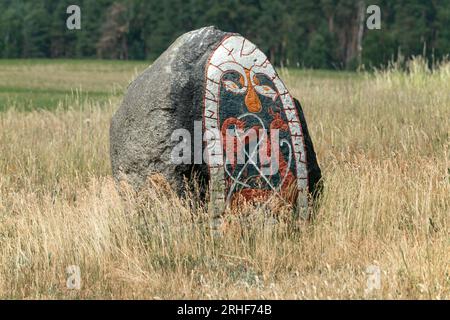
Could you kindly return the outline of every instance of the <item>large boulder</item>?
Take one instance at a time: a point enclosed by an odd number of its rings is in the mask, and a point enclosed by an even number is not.
[[[183,194],[186,180],[200,182],[202,196],[208,194],[213,213],[218,214],[239,199],[265,201],[275,194],[299,208],[307,208],[308,194],[314,192],[321,175],[300,103],[291,96],[265,55],[252,43],[238,34],[223,32],[211,26],[183,34],[148,68],[131,83],[122,104],[113,117],[110,130],[112,172],[116,181],[125,180],[137,190],[143,186],[150,175],[157,173],[162,174],[179,194]],[[253,158],[240,133],[246,134],[251,129],[257,129],[256,140],[270,145],[269,139],[275,131],[279,132],[278,149]],[[178,129],[183,129],[191,135],[191,139],[183,142],[192,148],[188,157],[192,161],[174,162],[174,150],[181,145],[174,133]],[[244,162],[230,161],[230,155],[239,149],[243,154]],[[263,157],[272,159],[276,151],[278,155],[275,166],[263,162]],[[212,133],[204,143],[195,143],[206,133]],[[260,150],[264,144],[257,144]],[[246,142],[250,145],[251,136]],[[262,129],[268,131],[266,136]]]

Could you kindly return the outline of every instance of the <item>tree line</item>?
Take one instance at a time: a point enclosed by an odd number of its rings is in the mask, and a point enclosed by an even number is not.
[[[260,47],[276,65],[342,69],[352,69],[360,65],[369,66],[381,66],[400,57],[408,58],[417,55],[424,55],[431,60],[444,59],[450,52],[450,0],[237,0],[76,0],[5,0],[0,0],[0,58],[79,58],[128,59],[155,59],[180,35],[188,31],[213,24],[225,31],[237,32],[245,36]],[[66,26],[67,15],[66,10],[70,4],[77,4],[81,9],[81,30],[68,30]],[[371,30],[366,27],[367,5],[378,5],[381,10],[381,30]]]

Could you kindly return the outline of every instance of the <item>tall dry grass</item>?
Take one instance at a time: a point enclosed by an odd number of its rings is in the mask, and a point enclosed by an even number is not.
[[[302,102],[324,176],[324,192],[313,223],[296,229],[284,222],[273,225],[263,221],[232,229],[219,239],[211,239],[205,214],[200,208],[194,213],[187,201],[178,199],[150,183],[147,192],[138,197],[129,192],[121,199],[110,176],[108,145],[109,119],[120,101],[115,98],[105,105],[78,101],[68,110],[21,112],[12,109],[0,114],[0,297],[5,298],[281,298],[331,298],[450,299],[450,179],[449,174],[450,64],[445,64],[432,71],[416,60],[407,73],[394,69],[353,76],[320,76],[300,71],[282,71],[288,87]],[[70,265],[79,265],[81,272],[81,290],[66,289],[66,267]],[[376,264],[381,270],[381,288],[368,293],[366,267]]]

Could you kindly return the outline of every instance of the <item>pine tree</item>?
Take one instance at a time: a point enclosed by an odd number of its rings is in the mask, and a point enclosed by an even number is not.
[[[45,6],[45,2],[42,0],[37,0],[32,2],[26,1],[24,8],[25,15],[24,16],[22,28],[23,38],[22,57],[46,57],[50,56],[50,21],[51,21],[49,13]]]
[[[241,33],[260,47],[276,65],[301,66],[320,68],[353,68],[361,63],[369,67],[384,65],[401,53],[407,58],[425,53],[428,58],[439,60],[450,53],[450,2],[433,0],[231,0],[79,0],[77,4],[81,7],[81,30],[68,30],[65,25],[67,17],[66,8],[73,3],[69,0],[1,0],[0,5],[0,57],[8,58],[29,57],[97,57],[142,59],[146,58],[155,59],[181,34],[190,30],[210,25],[215,25],[225,31]],[[364,26],[364,7],[369,4],[379,5],[381,9],[382,30],[367,30]]]
[[[4,2],[0,11],[0,53],[2,58],[16,58],[22,56],[23,40],[23,35],[22,31],[23,27],[23,20],[22,11],[23,13],[25,8],[23,2],[13,0]]]

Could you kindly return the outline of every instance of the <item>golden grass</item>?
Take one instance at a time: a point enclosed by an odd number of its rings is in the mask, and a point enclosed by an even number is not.
[[[105,91],[109,92],[122,88],[144,68],[146,67],[146,63],[136,62],[127,62],[83,60],[14,60],[10,63],[6,60],[0,60],[1,75],[0,80],[0,87],[5,86],[11,88],[15,88],[69,90],[100,91]]]
[[[201,208],[193,212],[188,203],[149,185],[147,192],[137,198],[131,193],[125,193],[126,200],[121,200],[110,176],[108,131],[110,118],[120,101],[115,97],[105,106],[74,101],[70,110],[21,112],[11,109],[0,114],[0,298],[195,298],[267,298],[284,299],[325,298],[450,299],[450,179],[449,174],[450,64],[431,72],[416,62],[409,73],[395,70],[344,77],[319,77],[300,71],[282,71],[292,93],[302,102],[324,176],[325,188],[313,222],[296,229],[290,223],[267,224],[254,212],[253,222],[226,233],[221,239],[210,238],[208,219]],[[377,264],[381,270],[381,289],[366,293],[366,267]],[[70,265],[79,265],[81,272],[81,291],[66,289],[66,267]],[[102,80],[102,72],[85,75],[88,83]],[[27,77],[38,76],[31,69]]]

